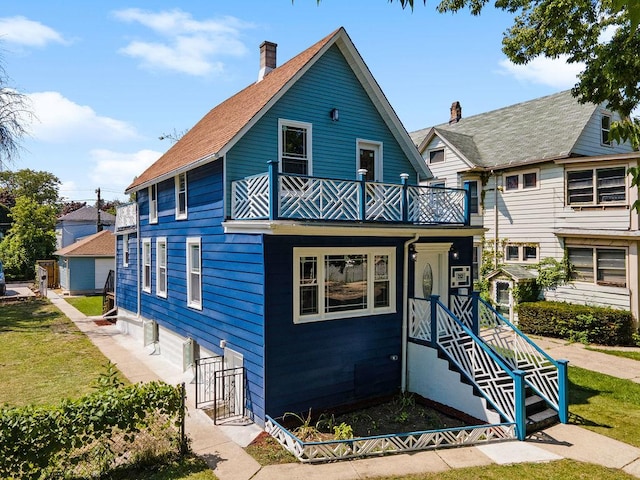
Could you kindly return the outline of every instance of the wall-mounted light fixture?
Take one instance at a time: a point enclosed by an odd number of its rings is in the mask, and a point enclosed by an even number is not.
[[[335,122],[339,121],[339,111],[337,108],[333,108],[330,112],[330,116],[331,120]]]
[[[458,260],[459,258],[459,254],[458,250],[452,247],[451,250],[451,256],[453,260]]]
[[[418,258],[418,254],[413,244],[411,246],[410,244],[409,254],[409,258],[412,260],[410,261],[416,262]]]

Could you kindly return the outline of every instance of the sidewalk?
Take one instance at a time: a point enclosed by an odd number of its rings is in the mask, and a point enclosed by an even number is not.
[[[640,478],[640,449],[597,434],[573,425],[556,425],[523,442],[513,441],[469,447],[436,450],[315,465],[297,463],[262,467],[242,448],[257,431],[235,426],[222,427],[214,425],[211,419],[194,405],[193,384],[187,384],[188,413],[186,427],[194,452],[203,457],[220,480],[323,480],[329,478],[333,480],[354,480],[390,475],[399,476],[420,473],[440,472],[452,469],[475,466],[529,462],[544,462],[566,458],[597,464],[619,469]],[[52,303],[73,321],[90,339],[122,372],[132,382],[159,380],[175,385],[186,380],[177,368],[156,355],[149,355],[129,337],[119,332],[114,325],[98,326],[93,319],[85,316],[54,292],[49,291],[48,296]],[[582,349],[585,357],[595,356],[594,364],[611,362],[619,358]]]

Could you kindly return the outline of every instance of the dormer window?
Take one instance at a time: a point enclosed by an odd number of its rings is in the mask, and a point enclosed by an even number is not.
[[[429,151],[429,163],[431,164],[444,162],[445,158],[444,153],[444,149],[436,149],[438,150],[433,150]]]
[[[280,169],[282,173],[298,175],[312,175],[311,134],[313,126],[309,123],[285,120],[280,119],[279,124],[280,134],[279,139],[280,165]]]
[[[611,117],[609,114],[603,113],[601,117],[601,144],[603,145],[610,146],[611,144],[610,134],[611,122]]]

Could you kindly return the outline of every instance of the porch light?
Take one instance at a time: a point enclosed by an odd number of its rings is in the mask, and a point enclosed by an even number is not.
[[[333,108],[330,112],[330,116],[331,120],[335,122],[339,121],[339,111],[337,108]]]
[[[453,260],[458,260],[459,258],[459,251],[453,248],[451,250],[451,255]]]
[[[411,261],[416,262],[418,258],[418,254],[413,244],[410,246],[409,255]]]

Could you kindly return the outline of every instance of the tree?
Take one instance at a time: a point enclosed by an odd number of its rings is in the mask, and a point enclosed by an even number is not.
[[[60,216],[63,216],[73,212],[85,206],[86,206],[86,202],[72,201],[65,201],[61,206],[60,212]]]
[[[30,110],[30,104],[27,96],[17,91],[16,89],[9,87],[9,79],[2,65],[0,63],[0,171],[3,170],[3,165],[11,164],[18,155],[21,138],[27,133],[23,123],[33,117],[33,115]]]

